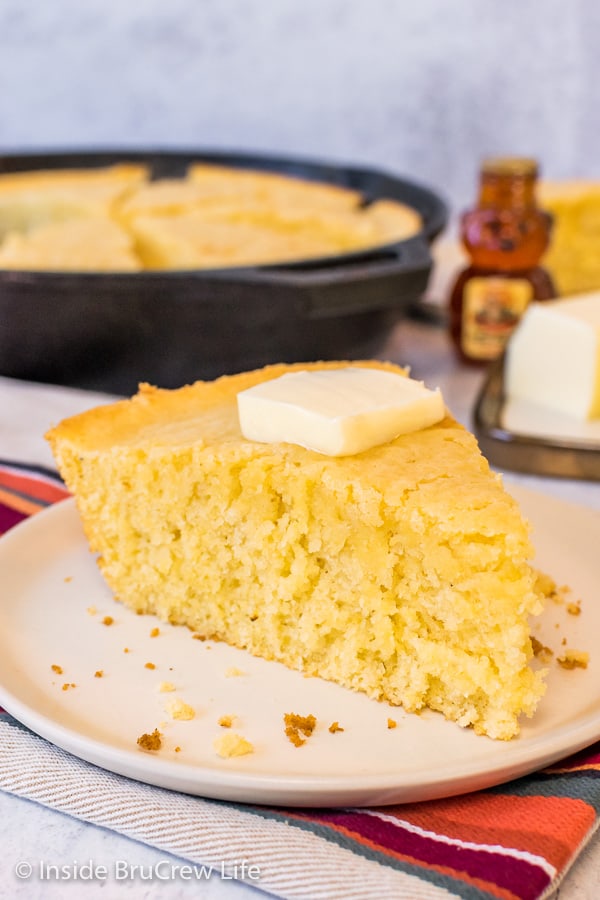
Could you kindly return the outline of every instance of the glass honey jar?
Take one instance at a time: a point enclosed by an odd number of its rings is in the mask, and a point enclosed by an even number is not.
[[[557,295],[550,276],[539,263],[549,243],[551,231],[551,217],[537,206],[535,191],[538,174],[537,162],[528,158],[502,157],[485,160],[481,166],[478,205],[463,214],[460,221],[462,242],[470,258],[470,265],[459,274],[451,294],[449,305],[450,333],[460,358],[467,363],[486,364],[502,355],[507,341],[529,302],[549,299]]]

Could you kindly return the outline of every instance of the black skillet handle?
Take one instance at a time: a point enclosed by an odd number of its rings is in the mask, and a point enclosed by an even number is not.
[[[297,289],[301,296],[306,313],[311,318],[320,318],[385,309],[402,309],[419,299],[426,287],[432,263],[429,245],[425,237],[417,236],[392,245],[361,253],[344,255],[344,258],[308,261],[283,267],[268,267],[252,270],[252,281],[266,283],[275,281],[283,287]]]

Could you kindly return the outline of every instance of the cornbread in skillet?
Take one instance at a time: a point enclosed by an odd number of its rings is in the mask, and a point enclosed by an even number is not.
[[[147,166],[123,164],[104,168],[35,171],[0,174],[0,267],[27,270],[98,271],[135,271],[139,269],[199,269],[280,263],[341,254],[399,241],[418,233],[423,225],[420,214],[404,204],[389,199],[367,204],[361,193],[345,187],[272,173],[204,164],[192,165],[186,177],[150,180]],[[88,221],[98,222],[98,230],[123,230],[122,240],[116,242],[89,233]],[[86,251],[86,242],[99,244]],[[128,248],[123,251],[123,238],[127,238]]]
[[[151,183],[134,192],[119,208],[119,219],[135,238],[136,249],[148,269],[207,268],[265,264],[351,252],[405,239],[418,233],[422,226],[420,214],[405,205],[391,200],[378,201],[363,208],[328,205],[321,202],[321,190],[327,195],[330,186],[279,178],[278,182],[294,184],[292,203],[285,207],[285,192],[234,192],[238,173],[230,171],[231,191],[204,193],[200,185],[189,181],[162,180]],[[310,205],[317,188],[315,206]],[[251,179],[268,177],[254,174]]]
[[[130,190],[144,182],[148,176],[147,166],[135,164],[120,164],[103,168],[42,170],[0,174],[0,238],[11,232],[23,232],[44,224],[97,216],[110,217],[113,213],[117,202],[125,197]]]
[[[0,268],[39,271],[61,271],[72,269],[79,271],[140,271],[141,263],[134,249],[132,237],[116,223],[108,219],[91,217],[84,219],[75,219],[38,226],[25,233],[11,232],[0,245]]]
[[[47,435],[65,482],[75,495],[91,548],[100,554],[100,568],[117,598],[140,613],[150,613],[295,668],[414,711],[429,707],[483,735],[507,740],[518,733],[520,713],[531,715],[543,691],[541,673],[532,671],[529,616],[540,611],[527,524],[479,451],[475,439],[448,414],[440,423],[349,457],[329,457],[289,443],[270,444],[247,441],[240,432],[236,401],[238,392],[293,370],[348,366],[341,362],[277,366],[167,391],[143,385],[135,397],[64,420]],[[389,363],[365,362],[353,364],[401,372]]]
[[[137,250],[146,268],[153,269],[215,268],[273,263],[295,259],[302,259],[335,254],[360,245],[352,231],[345,235],[337,235],[317,225],[289,229],[281,225],[281,219],[273,218],[258,221],[253,217],[207,217],[201,210],[170,216],[139,216],[130,220],[129,227],[134,237]]]
[[[199,188],[206,200],[212,197],[233,198],[240,201],[259,203],[262,207],[287,209],[294,208],[313,208],[335,210],[353,209],[359,206],[363,199],[360,192],[343,186],[307,180],[289,175],[272,172],[247,169],[237,169],[220,165],[201,162],[193,164],[188,168],[187,179]]]

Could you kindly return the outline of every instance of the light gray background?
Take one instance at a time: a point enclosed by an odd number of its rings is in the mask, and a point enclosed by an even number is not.
[[[203,147],[268,151],[373,165],[420,179],[442,191],[457,207],[472,200],[479,158],[490,153],[534,154],[548,176],[600,176],[600,4],[593,0],[318,0],[0,0],[0,152],[41,148],[156,147]]]

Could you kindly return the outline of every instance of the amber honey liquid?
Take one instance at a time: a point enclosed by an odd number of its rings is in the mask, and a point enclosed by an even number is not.
[[[467,363],[485,364],[499,357],[528,303],[534,300],[546,300],[556,295],[550,275],[538,264],[549,243],[551,218],[537,206],[535,198],[537,167],[533,161],[511,159],[489,160],[482,168],[478,206],[462,215],[461,222],[462,241],[471,259],[471,265],[459,275],[450,297],[450,333],[460,358]]]

